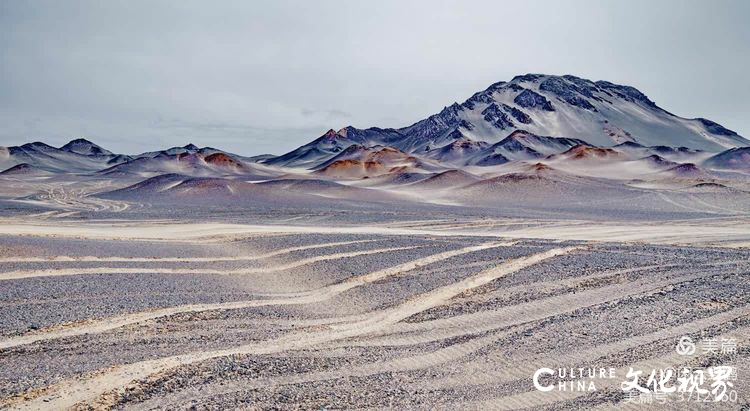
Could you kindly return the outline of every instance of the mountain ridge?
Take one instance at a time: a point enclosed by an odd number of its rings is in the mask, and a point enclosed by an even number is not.
[[[598,146],[610,146],[630,142],[646,146],[665,145],[718,152],[734,147],[750,145],[750,141],[715,122],[701,117],[690,119],[677,116],[662,108],[635,87],[616,84],[605,80],[593,81],[570,75],[559,76],[530,73],[492,84],[484,90],[475,93],[462,103],[455,102],[434,114],[405,127],[397,128],[372,127],[361,130],[348,125],[338,131],[330,130],[323,136],[300,147],[306,160],[299,160],[300,152],[291,151],[266,162],[275,165],[288,165],[303,164],[313,158],[345,149],[350,144],[389,145],[408,153],[428,152],[462,138],[494,144],[514,131],[522,130],[540,136],[557,136],[579,139]],[[321,146],[320,140],[325,137],[336,144]]]

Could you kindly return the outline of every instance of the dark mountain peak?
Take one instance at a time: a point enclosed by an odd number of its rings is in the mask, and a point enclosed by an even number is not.
[[[334,133],[344,137],[347,137],[350,132],[355,132],[356,130],[357,129],[350,125],[345,127],[344,127],[337,131],[338,132]],[[330,132],[334,130],[330,129],[326,134],[330,133]]]
[[[508,84],[506,81],[499,81],[495,83],[494,83],[487,88],[487,90],[491,90],[500,88],[505,85]]]
[[[71,141],[61,147],[60,146],[60,150],[83,155],[113,155],[110,151],[106,150],[94,143],[86,139],[82,138],[71,140]]]
[[[567,74],[560,76],[564,79],[575,83],[582,83],[580,82],[586,83],[592,85],[596,85],[593,81],[575,76],[573,75]],[[555,76],[551,76],[549,77],[553,77]]]
[[[198,151],[199,149],[199,147],[191,143],[188,143],[188,144],[182,147],[183,148],[189,151]]]
[[[79,139],[74,139],[67,143],[66,145],[83,144],[91,145],[95,145],[94,143],[84,138],[77,138]]]
[[[597,111],[589,100],[605,101],[606,96],[617,97],[632,102],[639,102],[653,108],[659,108],[643,93],[631,86],[620,85],[605,81],[594,81],[568,74],[562,75],[530,74],[515,76],[506,87],[513,85],[515,91],[522,91],[521,83],[530,83],[539,84],[539,91],[552,94],[569,104],[591,111]],[[530,93],[528,93],[522,98],[529,99]]]
[[[322,136],[331,139],[333,138],[342,137],[342,135],[338,134],[334,129],[330,129]]]
[[[535,82],[542,78],[546,77],[546,75],[542,74],[535,74],[529,73],[527,74],[514,76],[511,82]]]
[[[58,149],[47,144],[42,142],[36,141],[37,142],[27,143],[22,145],[21,148],[29,150],[50,151],[54,151]]]
[[[644,94],[637,89],[631,86],[619,85],[606,81],[596,81],[595,85],[609,94],[613,94],[627,101],[634,102],[640,102],[650,107],[659,109],[659,107]]]
[[[493,87],[494,85],[486,90],[476,93],[464,102],[461,106],[466,108],[470,110],[474,110],[475,104],[481,103],[490,104],[494,103],[494,98],[493,100],[492,93],[497,89]]]
[[[618,147],[645,155],[642,149],[656,145],[681,146],[717,152],[733,146],[750,145],[750,142],[710,120],[700,119],[686,119],[672,115],[660,108],[636,88],[605,81],[595,81],[569,74],[559,75],[529,73],[513,77],[511,81],[499,81],[474,94],[461,104],[455,103],[442,107],[439,111],[408,126],[395,129],[374,127],[362,129],[347,126],[336,131],[331,129],[315,140],[281,156],[264,161],[267,165],[308,165],[326,161],[354,143],[369,147],[378,144],[394,147],[406,153],[429,153],[465,136],[491,144],[507,137],[508,133],[521,129],[530,130],[529,134],[516,134],[505,143],[525,139],[521,154],[535,150],[544,155],[560,154],[574,145],[609,147],[622,142]],[[525,158],[515,151],[500,150],[499,154],[515,160]],[[490,162],[503,161],[498,157]],[[571,137],[548,137],[552,135]]]

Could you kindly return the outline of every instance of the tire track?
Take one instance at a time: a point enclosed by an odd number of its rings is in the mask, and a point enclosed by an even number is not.
[[[275,340],[252,343],[224,350],[192,353],[116,366],[83,378],[69,380],[41,390],[41,395],[13,405],[16,409],[61,408],[68,408],[80,403],[105,407],[110,406],[111,397],[104,394],[125,388],[134,381],[178,367],[214,358],[246,354],[269,354],[312,347],[327,342],[368,334],[393,324],[419,312],[440,304],[461,293],[550,258],[570,253],[580,247],[567,247],[554,249],[508,261],[451,285],[437,289],[414,298],[394,307],[375,313],[365,320],[347,324],[334,325],[319,331],[302,332],[285,335]],[[96,402],[102,399],[103,403]]]
[[[378,280],[423,266],[464,254],[499,247],[512,245],[516,242],[491,242],[440,253],[417,259],[391,267],[355,277],[317,289],[303,292],[268,295],[276,298],[230,302],[225,303],[184,305],[118,316],[50,330],[46,332],[24,335],[0,341],[0,350],[31,344],[35,342],[91,334],[96,334],[139,323],[183,313],[217,310],[227,310],[276,305],[295,305],[322,302],[351,289]]]
[[[588,307],[586,300],[611,302],[642,292],[648,292],[685,281],[690,281],[710,274],[704,272],[704,268],[739,264],[745,261],[726,261],[712,264],[674,276],[661,282],[653,283],[646,279],[594,288],[572,294],[564,294],[546,297],[514,305],[502,306],[503,311],[490,312],[484,311],[485,314],[493,316],[491,321],[505,321],[519,316],[532,315],[541,310],[563,307],[574,307],[575,310]],[[420,338],[422,342],[430,342],[445,338],[462,336],[466,326],[475,326],[470,323],[460,323],[464,317],[473,320],[476,316],[480,316],[482,312],[462,314],[452,317],[411,323],[402,323],[394,326],[392,330],[388,329],[380,336],[368,338],[367,342],[357,343],[361,346],[396,345],[411,344],[410,339]],[[526,289],[531,286],[543,289],[550,289],[554,286],[565,286],[588,280],[641,271],[656,267],[665,268],[676,267],[676,265],[655,265],[608,271],[588,276],[538,282],[531,285],[520,285],[502,289],[487,295],[466,297],[467,301],[477,302],[490,298],[498,292],[504,295],[516,290]],[[336,323],[358,321],[369,314],[357,314],[338,318],[298,320],[293,323],[302,326],[318,326]],[[444,325],[445,321],[457,324],[446,327],[433,326],[437,321],[439,325]],[[493,327],[485,328],[479,324],[478,332],[494,329]],[[679,276],[696,273],[684,279]],[[633,285],[637,287],[630,292]]]
[[[509,410],[523,408],[543,406],[591,395],[591,392],[565,391],[554,390],[549,392],[532,391],[470,403],[462,403],[460,407],[483,409]],[[625,376],[630,366],[635,370],[645,370],[670,368],[683,363],[692,358],[680,355],[673,351],[667,354],[653,358],[644,359],[616,370],[616,375]],[[745,327],[715,336],[719,338],[735,338],[739,344],[748,342],[747,336],[750,328]],[[617,389],[624,378],[598,380],[597,390],[601,392],[602,388]],[[719,404],[710,403],[715,406]]]
[[[667,195],[661,192],[656,192],[657,195],[665,202],[673,205],[690,211],[703,213],[710,214],[725,214],[720,212],[714,211],[692,207],[687,205],[681,204],[672,199]]]
[[[244,256],[199,257],[121,257],[117,256],[109,257],[83,256],[64,256],[42,257],[0,257],[0,263],[41,262],[52,262],[56,263],[61,262],[206,262],[254,260],[268,258],[293,252],[321,248],[374,242],[380,240],[358,240],[354,241],[349,241],[317,244],[281,249],[256,255]]]
[[[185,268],[181,269],[161,268],[121,268],[103,267],[60,269],[26,270],[9,271],[0,273],[0,281],[39,277],[50,277],[91,274],[112,274],[135,273],[180,274],[215,274],[222,275],[267,273],[287,270],[318,262],[335,260],[360,256],[413,249],[424,246],[409,246],[407,247],[397,247],[332,254],[307,258],[288,263],[281,264],[270,267],[226,270],[206,269],[193,269]]]
[[[318,371],[278,377],[252,379],[239,382],[229,382],[223,381],[219,384],[205,385],[190,389],[189,400],[194,401],[202,397],[201,392],[210,392],[211,396],[252,389],[261,389],[281,385],[302,384],[348,377],[365,377],[381,373],[410,371],[434,367],[458,360],[524,328],[520,326],[496,332],[491,335],[456,344],[427,353],[378,362],[357,365],[356,368],[342,368],[330,371]],[[725,323],[750,314],[750,307],[745,306],[698,320],[650,333],[603,345],[584,351],[569,352],[564,357],[567,364],[577,364],[588,363],[603,356],[623,351],[645,344],[660,340],[698,332],[705,328]],[[528,379],[538,368],[551,366],[559,361],[559,357],[549,357],[542,359],[536,358],[531,361],[524,359],[512,361],[493,361],[492,368],[495,372],[474,369],[461,377],[461,385],[477,385],[497,383],[499,375],[501,381],[509,381],[515,379]],[[144,409],[145,404],[136,404],[135,409]],[[435,386],[431,384],[431,388],[438,389],[446,387]],[[159,398],[157,402],[164,404],[163,398]],[[497,373],[497,368],[502,368],[502,374]],[[536,321],[530,321],[522,325],[530,324]],[[218,387],[218,391],[210,389]]]
[[[452,378],[453,384],[445,384],[449,386],[493,384],[518,380],[529,379],[537,369],[544,367],[555,368],[559,367],[564,368],[584,364],[591,364],[594,360],[615,354],[658,341],[682,336],[699,332],[705,329],[728,323],[750,315],[750,306],[746,305],[685,323],[662,329],[650,333],[628,337],[623,339],[586,349],[567,352],[554,356],[550,355],[536,356],[521,356],[508,360],[498,356],[492,358],[491,369],[481,364],[488,364],[486,358],[477,363],[467,364],[467,368],[472,368],[471,375]]]
[[[385,329],[383,335],[356,342],[356,346],[364,347],[379,346],[394,346],[409,345],[432,342],[446,338],[460,337],[481,332],[485,332],[493,329],[506,327],[506,325],[486,329],[464,329],[459,333],[453,333],[441,334],[441,329],[429,329],[417,334],[413,332],[396,332],[389,335]],[[525,284],[507,288],[502,290],[504,294],[527,289],[531,286],[537,289],[550,289],[554,287],[573,285],[584,281],[642,271],[662,266],[655,265],[625,269],[606,271],[602,273],[562,280],[553,280],[535,283],[531,285]],[[568,294],[546,297],[524,303],[529,306],[536,305],[553,308],[558,307],[569,307],[570,309],[561,313],[571,312],[583,308],[594,306],[599,304],[586,305],[585,302],[588,297],[585,293],[595,291],[602,287],[598,287],[582,292],[575,293],[578,297]],[[507,327],[514,327],[543,318],[535,318],[531,320],[524,319],[508,325]],[[477,302],[488,298],[494,294],[487,296],[478,296],[467,297],[465,301]],[[604,301],[609,303],[632,295],[630,294],[612,294],[613,300]],[[503,310],[516,310],[518,305],[507,305],[499,308]],[[344,342],[332,345],[332,347],[352,346],[352,342]],[[565,302],[560,302],[560,297],[569,297]],[[323,322],[317,321],[314,325],[319,325]],[[555,313],[551,316],[560,314]]]
[[[644,279],[631,283],[611,285],[579,293],[556,296],[539,301],[533,301],[516,305],[503,307],[496,311],[482,311],[475,313],[458,315],[451,317],[412,323],[399,323],[383,329],[382,335],[410,339],[420,335],[423,342],[431,341],[464,335],[468,332],[475,333],[487,331],[501,327],[515,326],[527,321],[543,319],[547,317],[626,298],[630,296],[655,292],[663,288],[677,284],[715,275],[715,273],[700,272],[695,274],[676,277],[656,282],[651,279]]]

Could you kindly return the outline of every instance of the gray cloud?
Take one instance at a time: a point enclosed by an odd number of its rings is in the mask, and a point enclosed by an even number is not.
[[[576,75],[637,86],[665,109],[686,117],[704,116],[750,137],[750,77],[745,73],[750,62],[750,29],[744,20],[750,13],[750,3],[742,0],[698,1],[551,1],[513,2],[483,1],[389,1],[369,3],[343,1],[214,2],[192,1],[0,1],[0,144],[11,145],[39,138],[56,144],[85,135],[117,151],[137,152],[190,142],[224,148],[243,154],[280,153],[320,135],[329,128],[407,125],[496,81],[527,72]]]

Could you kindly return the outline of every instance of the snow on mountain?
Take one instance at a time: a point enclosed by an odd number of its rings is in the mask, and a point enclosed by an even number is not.
[[[498,134],[495,130],[523,129],[538,135],[552,135],[578,138],[598,146],[609,146],[629,141],[649,146],[654,145],[684,146],[692,148],[718,151],[725,148],[750,144],[748,141],[722,126],[704,119],[686,119],[678,117],[660,108],[645,95],[633,87],[617,85],[606,81],[595,82],[572,76],[526,75],[516,77],[508,83],[496,83],[484,91],[476,94],[460,106],[464,109],[457,113],[458,117],[470,123],[474,128],[464,131],[467,135],[479,140],[489,140]],[[485,118],[486,109],[494,105],[500,107],[506,106],[518,109],[532,120],[526,123],[511,119],[512,125],[497,121],[488,123]]]
[[[446,107],[438,113],[404,128],[396,129],[371,128],[362,130],[348,127],[337,132],[331,130],[320,138],[285,155],[269,160],[267,164],[307,166],[331,157],[352,144],[379,144],[388,145],[406,152],[438,159],[443,156],[435,149],[442,149],[459,140],[483,142],[495,144],[519,129],[536,136],[561,136],[584,141],[588,144],[603,147],[625,144],[647,147],[660,146],[679,147],[694,151],[700,150],[717,152],[734,147],[750,145],[749,141],[730,130],[714,122],[703,118],[689,119],[679,117],[659,107],[644,94],[635,88],[604,81],[593,81],[569,75],[561,76],[537,74],[515,76],[510,82],[498,82],[473,95],[462,104],[455,103]],[[496,164],[514,158],[499,150],[494,156],[483,161]],[[456,155],[446,155],[449,162],[456,163]],[[529,156],[534,156],[531,151],[523,150]],[[660,154],[656,152],[645,153],[641,155]]]
[[[573,212],[597,198],[598,206],[622,212],[638,198],[643,209],[675,207],[659,193],[644,194],[644,190],[689,188],[701,192],[725,188],[696,185],[706,183],[726,186],[740,198],[750,186],[750,142],[711,120],[680,118],[662,109],[637,89],[604,81],[595,82],[571,76],[529,74],[496,84],[407,127],[327,130],[322,136],[285,154],[243,157],[210,147],[201,148],[193,144],[134,155],[115,154],[87,140],[79,138],[57,148],[38,141],[14,147],[0,147],[0,170],[4,179],[20,180],[25,175],[36,176],[28,180],[45,180],[71,177],[70,172],[94,180],[146,181],[106,194],[112,198],[231,204],[238,201],[271,207],[293,200],[307,205],[331,207],[349,203],[415,201],[444,205],[466,204],[483,207],[517,207],[523,211],[528,204],[561,206]]]

